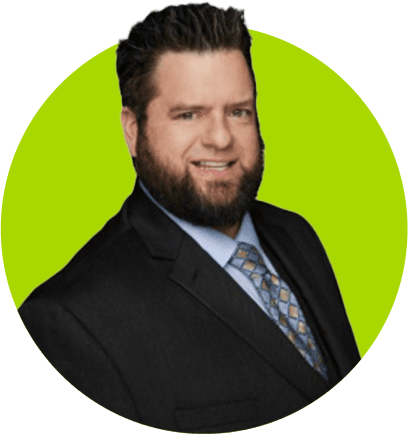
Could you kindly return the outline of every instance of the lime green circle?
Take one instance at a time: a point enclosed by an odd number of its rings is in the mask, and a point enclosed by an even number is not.
[[[262,135],[266,144],[266,170],[258,198],[303,215],[312,225],[322,240],[334,269],[361,354],[365,354],[380,331],[391,309],[401,280],[407,244],[407,219],[405,199],[399,171],[390,147],[376,120],[356,93],[328,67],[301,49],[268,35],[253,31],[253,62],[257,80],[258,106]],[[32,120],[16,152],[8,177],[3,200],[1,236],[5,270],[15,303],[18,307],[33,289],[63,267],[81,247],[120,207],[133,188],[135,175],[120,125],[120,97],[115,69],[115,45],[87,62],[66,79],[49,97]]]

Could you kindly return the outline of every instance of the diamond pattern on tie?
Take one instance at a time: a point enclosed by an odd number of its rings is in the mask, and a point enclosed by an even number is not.
[[[270,273],[257,249],[253,246],[249,244],[240,242],[237,249],[230,259],[228,263],[243,272],[253,283],[273,321],[288,338],[303,356],[309,364],[326,379],[328,378],[327,373],[327,368],[324,363],[320,350],[317,346],[311,330],[307,324],[304,315],[294,294],[289,288],[284,281],[274,274]]]

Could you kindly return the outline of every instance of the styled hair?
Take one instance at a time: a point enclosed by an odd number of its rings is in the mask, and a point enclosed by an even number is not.
[[[251,37],[244,22],[243,11],[230,7],[225,10],[206,4],[192,4],[167,7],[161,11],[154,11],[147,16],[144,21],[138,23],[133,26],[127,39],[120,41],[117,51],[117,72],[122,99],[122,105],[131,109],[136,115],[139,126],[146,118],[146,109],[150,101],[154,98],[156,90],[152,79],[154,70],[161,55],[168,51],[178,52],[189,51],[200,52],[222,50],[239,49],[243,54],[247,63],[255,87],[255,77],[253,71],[250,51],[251,43]]]

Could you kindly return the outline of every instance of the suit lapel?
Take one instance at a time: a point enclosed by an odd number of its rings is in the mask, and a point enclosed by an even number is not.
[[[332,357],[337,361],[341,377],[348,373],[350,369],[344,355],[347,353],[338,335],[330,325],[334,321],[331,321],[326,313],[331,310],[326,306],[324,301],[325,289],[320,286],[318,276],[312,266],[306,267],[309,262],[306,252],[301,252],[297,245],[285,230],[280,226],[271,224],[267,227],[261,225],[257,225],[257,230],[261,239],[266,246],[266,250],[271,249],[279,259],[287,274],[291,277],[295,284],[294,291],[296,287],[300,290],[295,295],[301,300],[305,300],[301,308],[305,307],[304,311],[307,320],[318,340],[319,336],[323,338],[324,344],[330,352],[325,354],[328,361],[329,376],[335,384],[339,381],[338,374],[335,370],[331,361]],[[311,326],[315,323],[315,329]]]
[[[327,344],[322,335],[326,335],[325,331],[320,328],[315,320],[315,317],[310,310],[308,304],[304,302],[305,298],[303,294],[306,285],[300,286],[302,279],[301,275],[295,278],[281,265],[276,256],[267,244],[263,243],[262,242],[264,251],[273,263],[279,274],[295,294],[302,308],[302,310],[306,318],[308,324],[312,331],[318,345],[324,356],[324,357],[328,371],[328,376],[330,381],[334,386],[340,379],[330,354],[327,350]],[[302,290],[298,290],[298,288],[302,288]]]
[[[286,337],[270,319],[256,304],[210,256],[200,248],[196,242],[186,235],[180,247],[179,253],[174,265],[170,278],[188,291],[237,334],[277,371],[296,389],[305,397],[311,401],[316,399],[328,390],[329,386],[317,372],[313,370]]]

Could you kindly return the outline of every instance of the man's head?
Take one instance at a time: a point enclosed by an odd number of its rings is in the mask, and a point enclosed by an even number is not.
[[[222,11],[206,4],[174,7],[150,14],[145,21],[134,26],[127,41],[122,41],[118,49],[118,71],[123,99],[122,122],[126,138],[138,175],[153,196],[172,213],[196,224],[222,228],[237,224],[255,197],[261,180],[263,167],[263,144],[260,136],[255,103],[256,91],[249,50],[250,38],[242,18],[242,13],[232,9]],[[135,40],[143,52],[144,60],[139,64],[140,52],[132,45],[137,61],[129,51],[129,40]],[[133,74],[128,70],[127,79],[120,76],[131,64],[134,69]],[[124,59],[123,50],[127,50],[128,60]]]

